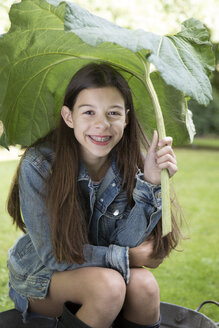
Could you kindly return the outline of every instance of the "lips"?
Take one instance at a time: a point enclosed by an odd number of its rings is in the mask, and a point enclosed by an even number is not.
[[[110,136],[102,136],[90,135],[88,136],[92,142],[98,145],[104,145],[108,144],[112,137]]]

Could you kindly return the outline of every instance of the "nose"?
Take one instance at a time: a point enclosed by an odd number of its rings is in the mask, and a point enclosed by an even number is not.
[[[110,126],[110,124],[108,118],[105,114],[101,114],[97,116],[95,120],[95,127],[100,128],[105,128]]]

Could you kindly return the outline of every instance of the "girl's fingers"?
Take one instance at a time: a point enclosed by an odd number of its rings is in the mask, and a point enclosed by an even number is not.
[[[164,147],[165,145],[172,146],[173,141],[172,137],[168,136],[159,141],[158,146],[159,147]]]
[[[154,132],[151,144],[149,150],[152,152],[156,152],[158,144],[158,134],[156,130],[154,130]]]
[[[171,162],[166,162],[162,163],[158,165],[159,169],[167,169],[169,173],[170,177],[172,177],[177,171],[178,170],[177,165]]]
[[[169,176],[171,177],[178,171],[176,157],[172,147],[173,140],[172,137],[167,136],[158,142],[158,135],[157,131],[154,131],[154,133],[152,141],[148,154],[154,154],[154,156],[155,164],[158,170],[167,169],[169,173]],[[158,151],[157,147],[159,147]]]
[[[159,150],[158,150],[156,154],[157,158],[161,157],[167,154],[169,154],[173,157],[176,158],[175,154],[171,146],[170,145],[166,145],[168,146],[165,146]]]
[[[171,177],[178,171],[176,157],[172,147],[173,140],[172,137],[167,136],[158,142],[158,135],[157,131],[154,131],[154,133],[151,145],[149,149],[150,153],[155,154],[155,158],[156,166],[159,170],[166,169],[168,170],[169,174],[170,178]],[[159,147],[158,151],[157,147]]]
[[[172,177],[177,171],[178,170],[177,165],[176,157],[174,152],[172,148],[172,139],[171,137],[167,137],[163,139],[158,143],[159,147],[163,147],[157,151],[156,156],[156,162],[159,169],[167,169],[169,173],[170,177]]]
[[[177,165],[176,157],[171,154],[167,153],[169,154],[166,154],[160,157],[159,158],[158,156],[156,161],[158,165],[161,164],[165,163],[166,162],[170,162],[176,165]]]

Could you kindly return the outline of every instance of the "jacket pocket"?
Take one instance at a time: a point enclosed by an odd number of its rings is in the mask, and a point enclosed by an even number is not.
[[[18,278],[24,279],[32,273],[36,271],[36,266],[40,265],[39,264],[39,259],[33,244],[28,234],[25,234],[19,238],[15,244],[9,251],[8,261],[8,265],[9,271],[13,272],[14,275]]]
[[[108,218],[116,220],[118,219],[122,219],[127,208],[128,201],[125,193],[123,192],[124,193],[120,193],[108,207],[104,215],[105,216]]]

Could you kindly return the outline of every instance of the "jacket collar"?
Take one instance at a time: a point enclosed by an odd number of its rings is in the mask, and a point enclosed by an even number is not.
[[[113,179],[117,185],[120,185],[122,180],[122,175],[119,171],[117,165],[115,156],[112,156],[111,164],[103,180],[103,182],[108,181],[107,186]],[[80,161],[80,166],[78,178],[78,181],[80,181],[87,180],[85,181],[91,180],[90,176],[82,159]],[[102,183],[103,186],[106,183]]]
[[[78,181],[89,180],[90,180],[90,176],[83,161],[81,160],[80,159],[79,168]]]

